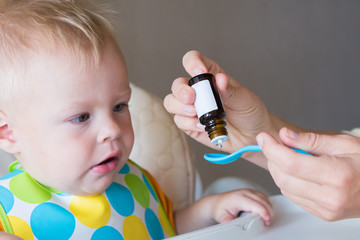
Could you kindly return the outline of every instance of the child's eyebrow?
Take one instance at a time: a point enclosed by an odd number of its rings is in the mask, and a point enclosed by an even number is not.
[[[121,99],[125,98],[128,100],[129,100],[132,94],[132,92],[131,88],[127,88],[129,89],[126,89],[122,91],[117,92],[116,96],[113,98],[117,98]]]
[[[88,98],[84,99],[69,99],[66,103],[62,104],[59,104],[60,108],[59,112],[69,112],[74,111],[81,110],[81,108],[91,107],[92,106],[98,104],[98,99],[96,98]],[[131,89],[130,88],[123,91],[119,91],[112,97],[114,100],[114,104],[118,101],[129,101],[132,93]]]
[[[65,104],[60,104],[59,108],[57,110],[56,108],[56,113],[58,116],[71,115],[80,113],[88,110],[92,105],[92,103],[88,101],[72,101]]]

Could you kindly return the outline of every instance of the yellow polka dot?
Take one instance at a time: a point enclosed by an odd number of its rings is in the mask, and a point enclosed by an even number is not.
[[[33,234],[31,228],[23,219],[14,216],[10,216],[8,217],[13,229],[14,234],[20,237],[25,240],[33,240]]]
[[[73,198],[70,204],[70,210],[78,220],[86,226],[93,228],[99,228],[105,225],[109,221],[111,213],[110,210],[110,205],[108,201],[105,196],[101,195],[86,197],[80,197],[78,196]]]
[[[158,212],[159,220],[161,225],[163,229],[166,234],[166,235],[171,236],[175,236],[174,230],[173,229],[167,218],[167,217],[162,209],[162,208],[159,207]]]
[[[123,224],[123,235],[125,240],[145,240],[150,239],[149,235],[147,231],[146,227],[141,220],[137,217],[133,215],[126,217]]]

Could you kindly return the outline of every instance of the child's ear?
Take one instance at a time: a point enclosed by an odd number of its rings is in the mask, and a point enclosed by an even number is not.
[[[0,111],[0,148],[8,152],[13,153],[14,153],[16,142],[14,138],[12,129],[9,126],[6,113],[4,113],[1,109]]]

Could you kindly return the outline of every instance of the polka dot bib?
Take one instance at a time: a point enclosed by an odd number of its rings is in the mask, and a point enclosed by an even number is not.
[[[129,160],[116,176],[113,183],[107,188],[103,194],[89,197],[76,196],[62,193],[42,185],[32,178],[27,172],[17,169],[0,178],[0,230],[8,229],[25,240],[31,240],[35,239],[44,240],[52,239],[53,240],[82,239],[101,240],[105,239],[118,240],[130,240],[162,239],[174,235],[174,231],[165,213],[157,192],[146,173],[139,167]]]

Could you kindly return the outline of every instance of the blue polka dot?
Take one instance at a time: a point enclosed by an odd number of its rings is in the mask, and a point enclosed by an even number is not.
[[[120,169],[119,173],[121,174],[125,174],[129,173],[130,169],[128,164],[126,162],[125,165]]]
[[[145,218],[146,226],[152,239],[157,240],[164,239],[164,233],[162,227],[158,218],[154,212],[150,209],[149,208],[145,210]]]
[[[69,211],[65,209],[60,206],[53,203],[42,203],[36,207],[33,211],[31,215],[30,222],[31,227],[35,236],[39,239],[43,239],[62,240],[69,239],[72,235],[75,229],[75,219],[73,215]]]
[[[2,205],[6,213],[7,213],[12,209],[14,202],[14,197],[10,190],[2,186],[0,186],[0,202]]]
[[[124,239],[120,233],[115,229],[112,227],[108,226],[104,226],[104,227],[97,229],[94,233],[91,238],[91,240],[102,240],[106,239],[117,240],[124,240]]]
[[[20,173],[24,171],[21,170],[15,170],[11,172],[6,174],[7,175],[5,175],[1,177],[0,176],[0,180],[3,180],[8,179],[14,176],[15,176]]]
[[[146,175],[142,174],[143,182],[144,180],[145,184],[149,190],[151,194],[154,198],[157,202],[158,200],[155,193],[154,192],[153,188],[146,177],[144,176]]]
[[[132,214],[133,214],[135,206],[133,197],[129,189],[122,185],[117,183],[112,183],[105,191],[109,201],[116,212],[123,216],[128,216]]]

